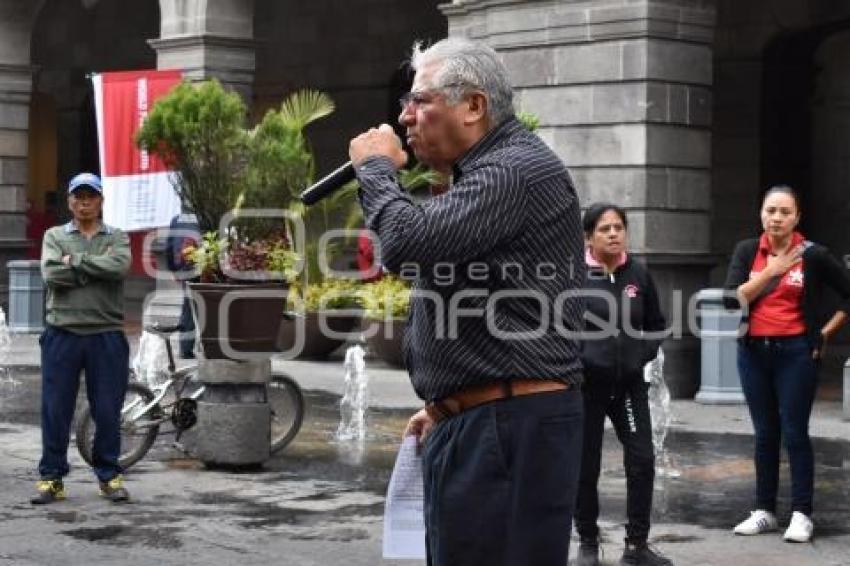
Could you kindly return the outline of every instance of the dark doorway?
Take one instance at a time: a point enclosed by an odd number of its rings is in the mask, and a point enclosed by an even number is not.
[[[801,230],[807,239],[826,245],[834,255],[843,261],[850,253],[850,236],[846,229],[850,216],[850,204],[847,197],[846,182],[850,140],[850,113],[843,109],[850,98],[850,89],[844,86],[850,78],[850,68],[846,67],[846,53],[850,51],[850,38],[846,38],[850,29],[850,20],[845,20],[799,33],[783,35],[775,39],[764,51],[761,117],[761,132],[760,193],[775,184],[790,184],[800,193],[802,208]],[[821,395],[833,398],[840,396],[843,364],[850,354],[850,332],[846,328],[832,343],[823,364]],[[817,304],[824,321],[840,303],[831,291]]]

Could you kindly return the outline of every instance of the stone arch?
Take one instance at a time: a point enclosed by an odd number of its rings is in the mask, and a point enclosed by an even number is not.
[[[850,267],[850,234],[846,228],[850,222],[850,201],[847,197],[847,183],[850,176],[850,73],[846,64],[850,56],[850,14],[841,12],[822,18],[813,26],[777,34],[766,46],[763,53],[761,108],[759,195],[774,183],[790,183],[800,192],[803,210],[801,229],[808,239],[824,244]],[[850,344],[845,330],[834,340],[823,363],[822,372],[828,391],[839,381],[844,360],[850,355]],[[829,315],[837,304],[829,291],[821,306],[823,316]],[[755,228],[756,210],[752,214]]]
[[[133,19],[125,17],[126,5],[120,0],[107,0],[76,2],[48,0],[34,22],[31,46],[31,60],[34,67],[33,82],[34,113],[42,109],[55,115],[54,131],[56,150],[55,174],[52,181],[53,188],[60,188],[71,174],[82,169],[97,171],[99,167],[92,90],[89,73],[102,71],[156,68],[156,55],[146,41],[157,36],[159,28],[159,13],[156,4],[142,3],[135,11]],[[30,145],[38,153],[39,144],[52,142],[38,138],[50,135],[49,126],[43,123],[39,129],[31,131]],[[36,162],[30,165],[30,171],[41,166]],[[59,197],[60,209],[63,199]]]
[[[850,3],[825,3],[814,0],[753,0],[749,4],[730,0],[718,0],[718,25],[714,48],[714,116],[712,156],[712,248],[722,259],[712,278],[714,284],[722,283],[729,255],[736,241],[752,235],[759,229],[758,208],[761,194],[772,184],[780,182],[790,183],[800,190],[805,210],[811,211],[817,205],[817,189],[813,176],[812,141],[815,134],[811,110],[818,82],[819,70],[815,57],[820,45],[832,35],[846,29],[850,18]],[[804,229],[816,239],[822,227],[816,215],[804,214]]]
[[[850,53],[850,18],[792,34],[779,35],[764,50],[761,133],[760,193],[775,183],[789,183],[800,191],[804,212],[802,228],[808,236],[831,247],[839,254],[850,253],[850,241],[838,224],[840,218],[850,222],[850,210],[841,193],[839,178],[843,176],[846,181],[848,171],[843,168],[849,154],[846,149],[850,141],[850,116],[843,108],[850,100],[850,75],[845,64]]]
[[[148,43],[157,51],[157,69],[181,69],[185,79],[196,81],[215,77],[225,85],[238,91],[250,106],[253,99],[256,43],[254,39],[254,21],[255,17],[254,0],[160,0],[161,24],[161,35]]]
[[[162,19],[162,37],[169,37],[207,34],[233,38],[253,39],[254,0],[159,0]]]
[[[1,0],[0,5],[0,54],[0,63],[7,65],[12,64],[28,65],[30,61],[30,40],[32,29],[32,25],[42,9],[46,0]]]

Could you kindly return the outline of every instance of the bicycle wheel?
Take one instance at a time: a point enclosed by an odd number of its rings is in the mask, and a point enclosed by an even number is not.
[[[271,408],[271,439],[270,452],[273,454],[281,450],[291,442],[300,430],[304,414],[304,398],[300,387],[294,379],[284,374],[273,374],[267,388],[269,404]]]
[[[161,416],[161,409],[157,404],[143,414],[138,411],[153,401],[155,395],[146,387],[140,383],[130,382],[127,388],[121,414],[121,452],[119,458],[119,463],[122,468],[126,469],[142,459],[152,446],[158,434],[159,424],[152,424]],[[95,423],[91,413],[91,407],[86,404],[77,423],[76,432],[76,445],[81,456],[89,465],[93,465],[93,449],[95,430]]]

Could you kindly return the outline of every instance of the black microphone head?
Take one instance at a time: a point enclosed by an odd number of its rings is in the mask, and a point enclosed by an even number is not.
[[[356,178],[356,173],[350,160],[303,191],[300,195],[300,200],[306,205],[313,205]]]

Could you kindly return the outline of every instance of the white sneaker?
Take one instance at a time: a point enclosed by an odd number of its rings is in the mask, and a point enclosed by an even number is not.
[[[788,542],[794,542],[805,543],[811,540],[813,533],[813,523],[811,519],[803,513],[794,511],[791,520],[787,529],[784,534],[783,539]]]
[[[734,528],[733,532],[738,535],[755,535],[778,530],[778,522],[774,514],[764,510],[759,509],[751,512],[749,518],[741,522]]]

